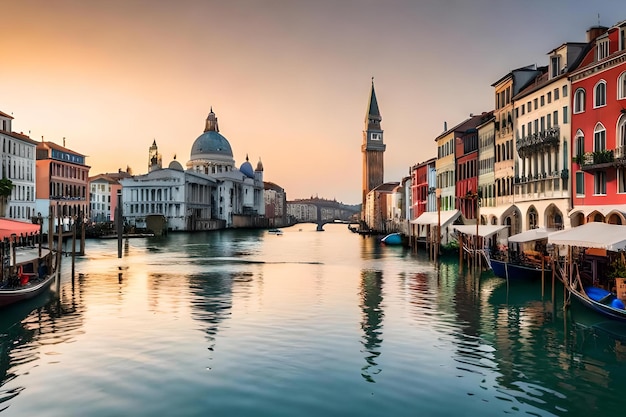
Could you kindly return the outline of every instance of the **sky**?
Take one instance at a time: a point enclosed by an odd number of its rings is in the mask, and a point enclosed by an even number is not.
[[[548,65],[547,53],[565,42],[585,42],[587,29],[598,24],[609,26],[626,19],[624,0],[316,0],[182,0],[176,1],[134,0],[1,0],[3,17],[0,27],[0,111],[14,116],[13,129],[38,140],[52,141],[85,155],[92,175],[130,167],[135,175],[148,172],[148,149],[155,140],[166,167],[175,157],[184,167],[195,139],[202,134],[211,106],[218,119],[220,131],[230,142],[237,168],[248,158],[253,165],[262,160],[265,180],[285,188],[288,200],[318,196],[350,204],[360,204],[362,181],[362,135],[373,76],[387,148],[384,156],[385,182],[402,181],[412,166],[436,156],[435,138],[442,133],[445,121],[450,128],[474,114],[494,109],[493,83],[515,68],[532,64]]]

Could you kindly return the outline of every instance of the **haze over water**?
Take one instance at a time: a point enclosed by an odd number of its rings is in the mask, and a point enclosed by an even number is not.
[[[133,239],[125,242],[123,259],[118,259],[116,240],[88,240],[85,257],[76,260],[76,279],[71,280],[71,258],[65,258],[59,300],[46,296],[1,312],[0,319],[0,408],[5,416],[120,416],[174,415],[179,416],[444,416],[557,415],[580,416],[614,414],[624,410],[624,371],[626,330],[621,324],[609,322],[575,304],[567,313],[562,311],[562,287],[558,287],[556,305],[551,302],[549,284],[542,299],[540,283],[511,283],[484,273],[481,278],[460,272],[454,256],[437,267],[422,255],[350,233],[345,225],[325,225],[326,232],[315,232],[315,225],[296,225],[279,237],[263,231],[222,231],[194,234],[173,234],[165,238]]]

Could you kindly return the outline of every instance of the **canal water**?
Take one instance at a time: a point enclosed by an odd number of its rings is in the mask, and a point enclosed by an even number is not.
[[[575,303],[564,312],[562,287],[556,287],[554,304],[550,285],[547,281],[543,295],[541,282],[510,283],[485,273],[480,276],[459,270],[456,255],[436,266],[423,256],[399,247],[383,247],[376,238],[352,234],[345,225],[332,224],[317,233],[313,224],[286,228],[281,236],[262,231],[227,231],[125,240],[122,259],[117,257],[117,240],[88,240],[85,257],[76,259],[74,280],[71,276],[71,258],[64,258],[62,279],[52,294],[0,311],[0,414],[11,416],[496,416],[508,415],[557,416],[621,415],[626,408],[626,331],[624,325],[603,319]]]

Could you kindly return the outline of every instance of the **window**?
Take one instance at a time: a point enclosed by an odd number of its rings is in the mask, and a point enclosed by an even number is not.
[[[550,59],[550,73],[551,77],[549,78],[554,78],[560,74],[560,56],[556,55],[558,56],[552,56]]]
[[[575,153],[578,158],[584,154],[584,135],[582,131],[583,130],[578,130],[576,134],[575,141]]]
[[[594,194],[597,195],[606,195],[606,175],[604,171],[598,171],[594,173]]]
[[[533,100],[534,104],[534,110],[537,110],[538,108],[538,98],[536,98]]]
[[[551,114],[547,114],[546,116],[547,122],[547,127],[549,130],[552,126],[552,116]]]
[[[548,104],[551,103],[552,99],[552,92],[548,92],[547,95],[547,102]]]
[[[543,106],[545,105],[545,97],[543,94],[540,98],[540,105]]]
[[[594,152],[606,150],[606,130],[602,124],[598,123],[594,130]]]
[[[626,28],[621,28],[620,31],[620,50],[626,50]]]
[[[558,124],[558,110],[553,112],[553,122],[556,127]]]
[[[581,113],[585,111],[585,90],[581,88],[576,90],[574,97],[574,114],[576,114]]]
[[[533,102],[529,101],[527,103],[527,109],[529,113],[532,109],[532,103]]]
[[[525,106],[526,105],[522,104],[521,109],[521,114],[524,115],[525,113]]]
[[[568,122],[568,106],[564,106],[562,110],[563,110],[563,124],[567,124]]]
[[[617,178],[618,186],[617,184],[618,192],[619,193],[626,193],[626,168],[622,167],[617,169]]]
[[[619,123],[618,124],[617,136],[616,140],[617,146],[615,153],[615,158],[622,158],[626,157],[626,115],[622,115]]]
[[[594,91],[594,108],[597,107],[605,106],[606,104],[606,83],[603,79],[595,86]]]
[[[609,41],[608,37],[605,38],[597,41],[597,50],[596,48],[597,55],[596,57],[598,61],[603,59],[607,57],[609,54]]]
[[[626,99],[626,72],[623,72],[618,78],[618,99]]]
[[[563,85],[562,90],[562,97],[567,97],[568,95],[568,89],[567,85]]]
[[[558,89],[554,89],[554,100],[558,100],[559,98],[559,89],[557,88]]]

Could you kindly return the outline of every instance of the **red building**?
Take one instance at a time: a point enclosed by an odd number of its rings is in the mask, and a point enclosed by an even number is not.
[[[429,171],[435,162],[436,158],[434,158],[416,165],[411,168],[411,209],[410,220],[414,220],[427,210],[429,191],[429,185],[428,181],[429,177]]]
[[[477,126],[484,122],[486,113],[480,115],[472,116],[456,129],[455,136],[456,176],[455,194],[457,203],[456,206],[466,219],[476,219],[476,199],[478,187],[478,133]]]
[[[573,144],[572,170],[573,206],[570,216],[573,226],[592,221],[626,224],[626,20],[611,28],[595,27],[587,31],[590,47],[579,68],[570,75],[572,98],[571,106],[572,112],[571,120]]]

